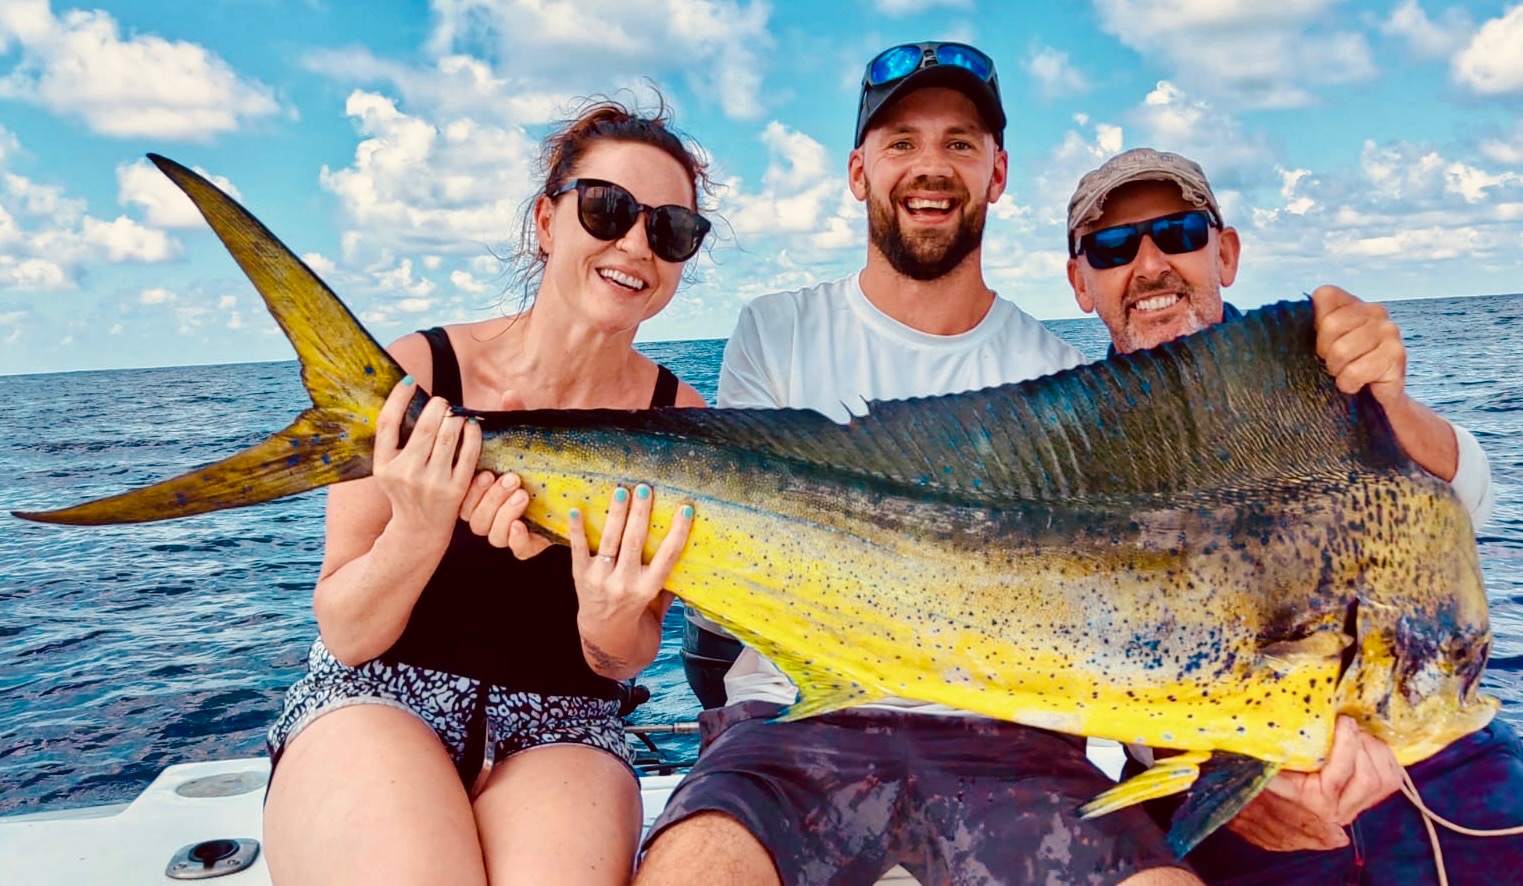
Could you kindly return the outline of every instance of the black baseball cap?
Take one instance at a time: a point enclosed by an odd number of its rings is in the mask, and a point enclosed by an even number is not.
[[[955,89],[967,96],[975,105],[998,146],[1002,148],[1006,122],[993,61],[983,52],[967,44],[929,41],[892,47],[880,53],[868,64],[863,79],[854,147],[860,147],[875,118],[895,99],[916,89],[937,86]]]

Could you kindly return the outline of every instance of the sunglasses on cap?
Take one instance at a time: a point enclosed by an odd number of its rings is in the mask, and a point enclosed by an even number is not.
[[[1084,255],[1092,268],[1102,270],[1120,267],[1130,263],[1135,259],[1144,236],[1150,237],[1159,250],[1166,254],[1175,255],[1197,251],[1208,244],[1210,228],[1218,226],[1214,217],[1207,209],[1185,211],[1134,223],[1115,226],[1089,232],[1078,239],[1074,256]]]
[[[958,43],[929,42],[896,46],[883,51],[870,62],[865,77],[867,86],[882,86],[901,79],[922,68],[937,65],[947,65],[967,69],[981,80],[989,81],[994,73],[994,64],[988,56],[974,47]]]
[[[575,190],[578,196],[578,219],[586,232],[599,240],[612,241],[621,238],[633,228],[641,213],[645,213],[645,233],[652,253],[662,260],[675,263],[685,262],[696,253],[712,224],[707,219],[690,209],[674,204],[652,207],[641,203],[625,188],[604,180],[580,178],[570,180],[548,196],[553,199]]]

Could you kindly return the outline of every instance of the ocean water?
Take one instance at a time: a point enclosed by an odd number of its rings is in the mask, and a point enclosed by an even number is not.
[[[323,494],[311,493],[268,505],[158,524],[84,529],[35,525],[0,515],[0,814],[126,801],[172,763],[259,754],[285,688],[299,676],[316,630],[309,603],[321,556]],[[58,507],[162,479],[252,445],[283,426],[307,403],[293,362],[8,377],[0,380],[0,509]],[[1504,700],[1503,717],[1523,726],[1523,443],[1523,295],[1399,302],[1389,305],[1410,350],[1409,384],[1418,397],[1474,432],[1489,453],[1498,495],[1494,517],[1478,534],[1496,638],[1484,689]],[[641,679],[654,697],[631,717],[634,722],[663,723],[691,719],[699,711],[681,673],[681,613],[674,606],[660,656]],[[645,347],[713,400],[722,341],[691,341]],[[1103,355],[1107,338],[1096,320],[1075,320],[1048,324],[1092,357]]]

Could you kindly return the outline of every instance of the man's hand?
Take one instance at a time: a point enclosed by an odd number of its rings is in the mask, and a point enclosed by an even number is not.
[[[1314,773],[1281,772],[1227,827],[1252,844],[1271,851],[1323,850],[1341,848],[1349,843],[1343,827],[1399,789],[1402,782],[1402,769],[1388,745],[1361,729],[1350,717],[1338,717],[1332,748],[1322,769]]]
[[[1362,301],[1341,288],[1324,285],[1312,292],[1315,318],[1317,351],[1342,392],[1353,394],[1368,386],[1377,401],[1388,409],[1404,400],[1407,356],[1399,330],[1383,306]]]

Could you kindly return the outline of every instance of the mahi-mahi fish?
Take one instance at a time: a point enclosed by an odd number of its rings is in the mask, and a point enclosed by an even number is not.
[[[1499,705],[1477,690],[1490,645],[1487,605],[1469,516],[1450,488],[1404,456],[1373,398],[1340,394],[1315,355],[1311,306],[1304,301],[1277,304],[1164,346],[1026,382],[955,395],[876,403],[845,425],[808,410],[542,410],[483,414],[481,469],[518,472],[533,498],[524,518],[541,534],[564,540],[571,508],[581,508],[595,550],[608,488],[643,480],[662,490],[647,557],[684,501],[699,515],[667,588],[778,664],[800,689],[784,719],[811,716],[890,696],[937,703],[1030,726],[1184,751],[1086,804],[1090,816],[1192,787],[1169,838],[1180,855],[1244,806],[1279,769],[1315,771],[1326,759],[1337,714],[1349,714],[1411,765],[1486,724]],[[254,504],[370,474],[376,414],[404,373],[317,276],[241,206],[186,167],[149,155],[201,210],[293,342],[313,405],[285,430],[230,458],[155,485],[64,509],[16,515],[53,523],[98,524],[159,520]]]

